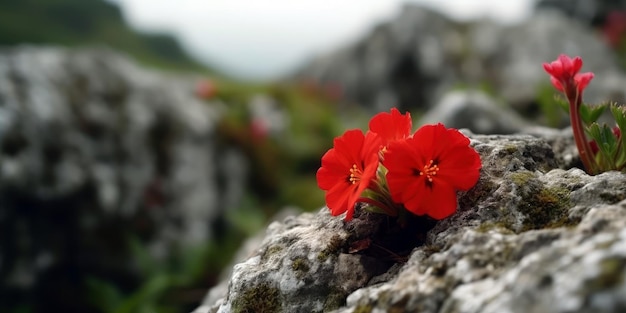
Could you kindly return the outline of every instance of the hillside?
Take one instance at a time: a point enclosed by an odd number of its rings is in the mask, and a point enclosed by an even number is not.
[[[90,45],[106,45],[129,54],[142,63],[160,68],[184,70],[212,71],[189,56],[179,44],[175,38],[167,34],[155,33],[140,33],[130,28],[124,20],[119,8],[114,4],[101,0],[1,0],[0,5],[0,45],[33,44],[57,44],[72,47]]]

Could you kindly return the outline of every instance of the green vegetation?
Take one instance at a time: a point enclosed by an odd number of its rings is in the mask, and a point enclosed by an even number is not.
[[[103,45],[127,54],[147,67],[155,67],[169,71],[192,72],[213,77],[217,91],[206,105],[224,105],[224,114],[217,127],[215,139],[219,148],[234,148],[243,153],[250,166],[246,184],[246,192],[237,207],[225,208],[226,215],[219,222],[221,226],[215,241],[195,247],[184,246],[168,247],[177,250],[170,259],[153,259],[142,239],[138,238],[131,228],[123,225],[119,229],[120,263],[116,270],[125,271],[132,267],[133,277],[123,279],[106,274],[85,270],[76,281],[81,293],[72,296],[85,299],[77,305],[84,312],[105,312],[109,313],[144,312],[167,313],[189,312],[198,305],[210,287],[218,282],[222,269],[229,264],[234,253],[246,237],[255,234],[265,226],[269,218],[286,206],[293,206],[307,211],[318,210],[324,203],[324,194],[317,186],[315,174],[320,165],[320,158],[332,145],[332,139],[342,133],[347,125],[352,128],[366,128],[369,115],[357,106],[346,106],[330,94],[324,92],[324,86],[307,86],[295,84],[246,84],[230,80],[192,59],[173,37],[163,34],[143,34],[133,30],[126,24],[118,7],[104,0],[0,0],[0,46],[24,44],[58,45],[72,48]],[[254,118],[250,108],[251,99],[259,95],[265,95],[276,101],[278,110],[286,115],[287,125],[280,133],[261,136],[254,136]],[[280,291],[271,285],[251,286],[233,306],[233,312],[276,312],[280,307]],[[345,240],[336,236],[329,239],[328,247],[316,257],[324,261],[344,247]],[[7,311],[28,313],[36,311],[32,298],[16,299],[16,305]],[[326,308],[336,308],[345,302],[345,293],[334,291],[325,304]],[[293,270],[300,273],[310,271],[310,265],[306,259],[296,259],[293,263]],[[275,245],[265,251],[262,257],[270,257],[288,245]]]
[[[281,305],[280,300],[280,292],[278,288],[270,286],[266,284],[259,285],[253,286],[246,290],[234,301],[232,309],[233,313],[273,313],[280,312]]]
[[[322,262],[327,260],[331,255],[333,255],[341,249],[343,248],[344,242],[341,237],[337,235],[333,235],[329,240],[327,247],[318,254],[317,259]]]
[[[624,270],[626,267],[626,259],[622,257],[618,256],[611,256],[613,257],[608,257],[600,261],[600,271],[598,276],[588,280],[585,285],[589,290],[598,291],[610,289],[615,287],[622,283]]]
[[[538,180],[535,174],[529,171],[522,171],[513,173],[508,176],[521,189],[522,201],[519,205],[519,209],[525,216],[521,230],[524,231],[535,229],[552,228],[575,225],[580,221],[574,220],[569,218],[569,209],[571,205],[569,197],[570,192],[566,188],[554,187],[548,187]]]
[[[139,33],[131,29],[124,21],[120,9],[115,5],[103,0],[5,0],[0,2],[0,45],[6,46],[20,44],[50,44],[74,47],[97,45],[104,45],[127,53],[142,63],[148,65],[171,70],[190,70],[208,72],[208,68],[194,60],[183,50],[175,38],[166,34],[150,33]]]

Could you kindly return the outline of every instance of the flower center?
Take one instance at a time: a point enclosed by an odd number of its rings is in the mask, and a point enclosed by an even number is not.
[[[426,175],[426,180],[427,178],[428,182],[432,183],[434,175],[435,177],[439,169],[438,165],[434,164],[434,160],[430,160],[430,162],[426,165],[424,167],[422,171],[420,171],[420,176]]]
[[[352,168],[350,168],[350,174],[348,180],[350,183],[355,184],[359,182],[361,180],[362,172],[357,166],[356,164],[353,164]]]

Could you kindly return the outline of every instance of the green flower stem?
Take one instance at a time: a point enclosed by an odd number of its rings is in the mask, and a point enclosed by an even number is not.
[[[384,204],[381,202],[374,199],[369,198],[365,197],[360,197],[357,201],[357,202],[361,202],[369,204],[383,210],[386,214],[390,216],[394,216],[394,217],[398,215],[397,211],[393,209],[388,205]]]

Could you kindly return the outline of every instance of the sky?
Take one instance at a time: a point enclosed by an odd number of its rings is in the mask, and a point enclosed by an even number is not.
[[[487,16],[503,23],[516,23],[527,17],[532,9],[533,0],[322,0],[108,0],[120,6],[125,18],[137,30],[165,32],[176,36],[187,51],[198,60],[240,79],[260,80],[277,78],[294,70],[313,56],[345,45],[363,36],[378,23],[389,20],[398,15],[404,2],[419,3],[437,10],[457,20],[468,20]]]

